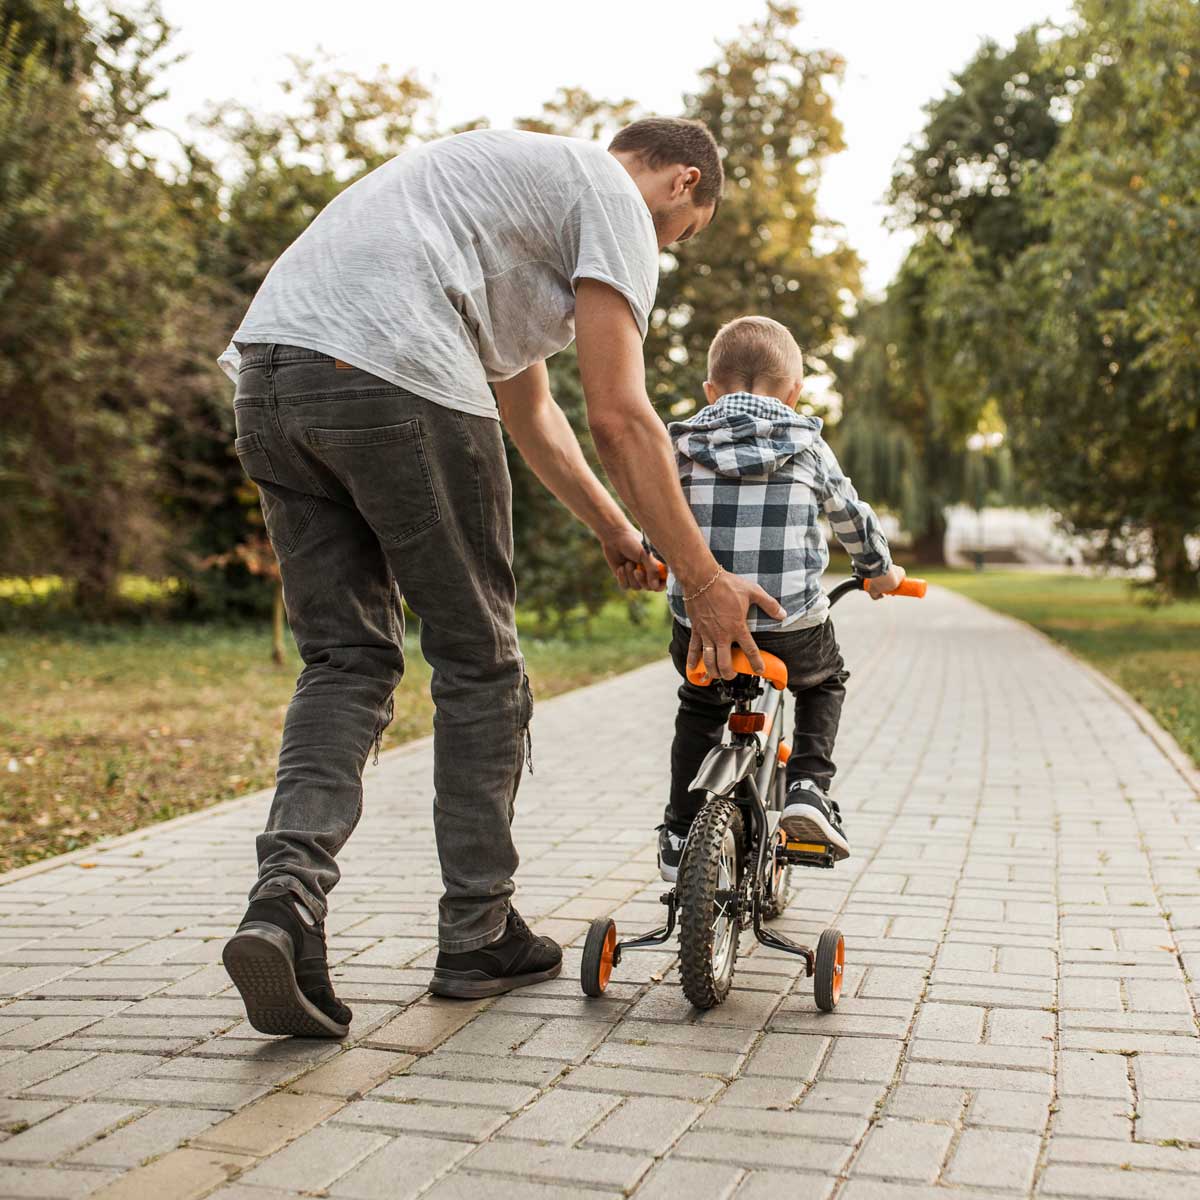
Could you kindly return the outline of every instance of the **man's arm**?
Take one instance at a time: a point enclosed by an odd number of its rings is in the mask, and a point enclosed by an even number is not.
[[[502,422],[521,455],[547,489],[598,537],[612,571],[622,587],[661,590],[663,586],[636,530],[590,468],[563,411],[552,398],[546,366],[540,361],[511,379],[494,385]],[[643,569],[640,580],[635,573],[639,566]]]
[[[787,613],[758,586],[729,573],[719,573],[719,567],[699,530],[683,495],[668,437],[646,394],[641,339],[629,304],[616,290],[596,280],[582,279],[576,291],[576,336],[579,363],[591,430],[599,456],[615,488],[681,582],[685,595],[704,591],[687,605],[693,629],[689,666],[703,656],[709,673],[731,679],[730,644],[738,643],[758,670],[763,664],[746,622],[752,603],[781,620]]]

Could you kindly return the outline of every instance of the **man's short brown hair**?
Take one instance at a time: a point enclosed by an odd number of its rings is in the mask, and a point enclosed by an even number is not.
[[[724,394],[733,391],[753,391],[756,382],[781,385],[802,377],[803,363],[801,350],[789,330],[777,321],[763,316],[744,316],[727,323],[718,331],[709,348],[707,370],[709,382]]]
[[[717,143],[708,128],[701,122],[682,118],[652,117],[636,121],[619,131],[610,144],[609,150],[634,153],[650,169],[680,164],[700,170],[700,179],[694,191],[694,202],[698,207],[718,206],[724,183],[724,174]]]

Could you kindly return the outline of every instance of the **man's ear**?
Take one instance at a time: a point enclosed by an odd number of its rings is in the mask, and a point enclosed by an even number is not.
[[[697,167],[681,167],[676,176],[672,192],[672,199],[676,199],[689,193],[693,193],[701,178],[701,172]]]

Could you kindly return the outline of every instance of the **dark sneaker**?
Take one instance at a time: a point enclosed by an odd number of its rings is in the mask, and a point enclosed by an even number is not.
[[[842,824],[839,806],[833,801],[811,780],[801,780],[788,789],[785,806],[780,817],[780,826],[789,840],[810,843],[823,843],[829,845],[835,861],[849,857],[850,849]]]
[[[661,878],[665,881],[675,883],[678,878],[678,871],[686,843],[686,836],[677,835],[665,825],[659,825],[658,830],[658,862]]]
[[[562,950],[551,938],[534,935],[517,912],[510,906],[505,934],[499,940],[472,951],[457,953],[439,952],[429,990],[436,995],[454,998],[471,999],[495,995],[554,978],[561,972]]]
[[[311,1037],[346,1038],[353,1012],[336,998],[329,978],[324,926],[299,913],[297,900],[290,895],[252,901],[237,932],[225,945],[222,958],[227,971],[242,996],[251,1026],[264,1033]]]

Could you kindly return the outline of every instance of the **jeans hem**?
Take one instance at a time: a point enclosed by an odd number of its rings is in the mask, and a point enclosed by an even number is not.
[[[507,913],[505,919],[489,933],[471,938],[450,941],[439,938],[439,950],[445,953],[464,953],[479,949],[501,939],[507,926]]]
[[[281,896],[291,893],[296,896],[310,911],[318,923],[323,922],[327,914],[327,905],[323,899],[315,895],[294,876],[282,874],[268,877],[255,884],[249,895],[250,901]]]

